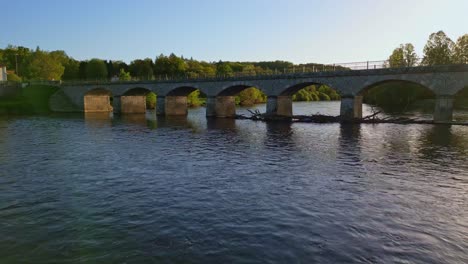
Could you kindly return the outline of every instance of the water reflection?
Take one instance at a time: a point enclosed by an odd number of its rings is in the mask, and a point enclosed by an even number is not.
[[[85,112],[84,114],[85,124],[90,127],[97,128],[110,127],[112,123],[112,120],[111,113],[107,112]]]
[[[207,118],[207,128],[210,130],[229,130],[234,131],[237,129],[236,124],[236,119],[232,118]]]
[[[165,128],[184,129],[196,129],[196,127],[192,121],[185,116],[159,116],[157,117],[158,127],[161,128]]]
[[[361,160],[361,147],[360,143],[361,137],[361,125],[357,124],[340,124],[339,146],[338,159],[346,162],[359,163]]]
[[[50,116],[19,118],[0,122],[0,252],[2,263],[28,263],[32,258],[38,263],[76,263],[85,259],[91,263],[150,263],[158,259],[162,262],[210,262],[294,263],[300,260],[305,263],[401,262],[420,263],[468,263],[467,248],[466,206],[468,174],[468,128],[459,126],[403,125],[302,124],[253,122],[249,120],[217,119],[206,120],[204,109],[195,109],[186,117],[157,117],[149,112],[144,116],[111,116],[104,114],[86,114],[78,119],[66,116]],[[159,128],[155,131],[148,131],[149,124]],[[195,128],[202,133],[192,133]]]
[[[292,138],[293,134],[292,123],[288,122],[267,122],[266,125],[266,130],[267,135],[265,138],[265,145],[272,146],[276,148],[291,147],[294,143]]]
[[[140,113],[136,114],[124,114],[119,117],[114,117],[114,119],[116,119],[120,122],[124,122],[122,123],[137,125],[151,129],[155,129],[158,127],[158,123],[155,116],[148,116],[147,114],[143,113]]]
[[[423,156],[429,159],[443,158],[448,156],[448,149],[457,151],[457,155],[464,156],[468,153],[468,134],[466,128],[467,127],[444,125],[435,125],[421,134],[420,143],[420,151]]]

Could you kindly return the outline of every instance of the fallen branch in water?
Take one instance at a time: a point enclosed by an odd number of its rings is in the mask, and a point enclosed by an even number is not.
[[[432,120],[420,120],[411,118],[399,117],[391,118],[393,117],[387,117],[379,118],[378,116],[381,112],[379,111],[367,116],[360,118],[348,119],[344,119],[339,116],[334,116],[318,114],[308,115],[295,115],[290,117],[286,116],[267,115],[257,110],[254,111],[248,110],[251,115],[250,116],[240,115],[236,115],[236,119],[245,119],[257,121],[270,122],[279,122],[277,121],[286,122],[313,123],[353,123],[376,124],[382,123],[403,124],[436,124],[457,125],[468,126],[468,122],[435,122]]]

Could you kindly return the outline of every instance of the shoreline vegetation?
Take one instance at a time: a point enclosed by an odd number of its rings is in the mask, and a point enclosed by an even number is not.
[[[88,60],[80,61],[68,56],[64,50],[46,51],[38,47],[34,50],[26,47],[9,45],[4,49],[0,49],[0,64],[7,67],[7,77],[10,82],[18,82],[40,80],[62,80],[66,81],[105,80],[154,80],[178,77],[186,77],[193,78],[242,75],[248,76],[299,71],[310,71],[314,69],[327,69],[334,66],[315,63],[297,64],[286,61],[236,62],[228,61],[208,62],[171,54],[167,56],[162,54],[153,59],[149,58],[132,60],[129,64],[123,61],[113,60],[103,60],[95,58]],[[424,54],[421,59],[417,55],[412,44],[403,44],[396,48],[389,57],[387,63],[389,67],[411,67],[417,65],[429,65],[468,64],[468,34],[459,37],[454,43],[442,30],[431,34],[424,48]],[[417,106],[419,102],[434,99],[434,95],[426,88],[413,83],[396,81],[377,85],[364,92],[364,102],[389,111],[406,109],[413,106]],[[21,95],[13,97],[0,97],[0,113],[45,113],[51,111],[47,107],[49,98],[56,88],[40,85],[21,89]],[[306,87],[296,92],[292,97],[293,101],[321,101],[340,100],[340,95],[331,87],[319,84]],[[236,104],[242,106],[250,106],[266,102],[266,95],[256,88],[252,87],[244,90],[236,96]],[[206,96],[197,90],[188,95],[188,107],[197,107],[205,104]],[[468,87],[455,96],[455,107],[459,109],[468,107]],[[152,109],[156,107],[157,94],[151,93],[147,95],[147,108]],[[339,66],[343,71],[347,68]]]

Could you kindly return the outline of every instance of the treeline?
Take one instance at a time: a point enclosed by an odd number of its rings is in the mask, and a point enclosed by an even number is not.
[[[13,81],[44,80],[63,80],[67,81],[86,80],[147,80],[181,78],[194,78],[227,77],[237,75],[262,75],[277,74],[285,72],[296,72],[329,69],[334,66],[313,63],[296,65],[290,62],[284,61],[244,62],[209,62],[190,59],[172,54],[168,56],[161,54],[154,59],[148,58],[134,60],[128,64],[122,61],[118,61],[95,59],[80,61],[68,56],[64,50],[50,51],[44,51],[38,47],[34,50],[25,47],[8,45],[5,49],[0,49],[0,64],[5,65],[9,71],[8,80]],[[293,99],[299,101],[339,100],[339,95],[333,90],[325,85],[318,88],[311,86],[300,91]],[[236,104],[247,106],[266,102],[266,95],[256,88],[247,88],[236,97]],[[198,90],[188,96],[189,106],[198,106],[204,104],[204,99]],[[155,107],[156,97],[153,93],[147,97],[147,104],[150,109]]]
[[[145,80],[181,78],[227,77],[237,75],[263,75],[286,72],[296,72],[328,69],[333,66],[312,63],[295,65],[291,62],[283,61],[249,62],[209,62],[190,59],[172,54],[167,56],[162,54],[153,59],[149,58],[132,60],[129,64],[122,61],[94,59],[79,61],[67,55],[64,50],[48,51],[42,50],[38,47],[34,50],[25,47],[8,45],[5,49],[0,49],[0,64],[6,66],[9,71],[9,80],[15,81],[42,80]]]
[[[419,57],[415,52],[414,46],[410,43],[402,44],[394,50],[387,60],[390,67],[409,67],[419,65],[424,65],[428,66],[433,65],[464,64],[468,64],[468,34],[459,37],[456,42],[452,41],[442,30],[431,34],[424,48],[422,57]],[[435,97],[428,89],[419,85],[406,82],[394,82],[380,85],[371,89],[365,94],[364,99],[365,103],[373,104],[389,110],[393,110],[397,109],[402,110],[418,101]],[[456,99],[456,105],[459,106],[462,101],[468,102],[468,92],[462,91]]]

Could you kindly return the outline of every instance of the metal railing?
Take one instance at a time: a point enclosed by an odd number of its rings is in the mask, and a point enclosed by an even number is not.
[[[263,78],[268,79],[285,77],[302,76],[312,74],[324,74],[332,72],[366,71],[369,70],[395,69],[419,67],[424,66],[421,59],[417,59],[406,65],[403,63],[393,65],[387,60],[344,63],[324,64],[309,64],[297,65],[281,69],[269,69],[261,71],[241,72],[234,72],[222,75],[217,75],[195,74],[195,73],[180,75],[156,75],[149,79],[142,79],[134,78],[125,81],[117,80],[100,79],[84,80],[52,81],[29,81],[28,84],[41,84],[62,85],[60,84],[73,85],[100,84],[121,84],[141,83],[168,82],[199,81],[214,81],[236,79],[240,78],[247,79],[259,79]],[[432,67],[438,67],[443,65],[441,65]]]

